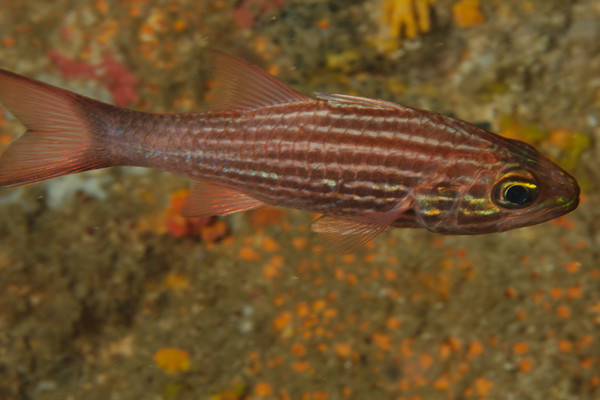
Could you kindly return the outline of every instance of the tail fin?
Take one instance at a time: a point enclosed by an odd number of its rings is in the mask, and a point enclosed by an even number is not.
[[[16,74],[0,69],[0,102],[22,123],[28,128],[27,132],[12,144],[8,148],[0,157],[0,187],[11,187],[29,184],[72,173],[111,166],[107,151],[103,150],[99,140],[93,133],[99,129],[94,126],[93,119],[83,113],[87,105],[97,103],[105,107],[91,107],[91,109],[104,110],[106,105],[68,91]]]

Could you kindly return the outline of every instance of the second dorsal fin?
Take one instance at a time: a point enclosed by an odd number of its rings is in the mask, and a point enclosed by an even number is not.
[[[265,106],[298,101],[308,100],[308,97],[295,90],[258,67],[250,64],[234,56],[219,50],[213,50],[215,77],[215,85],[211,93],[209,104],[211,110],[247,110]]]

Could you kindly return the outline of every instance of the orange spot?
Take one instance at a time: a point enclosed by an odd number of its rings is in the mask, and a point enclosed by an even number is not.
[[[327,393],[323,391],[317,391],[313,393],[313,400],[327,400],[329,397],[328,393]]]
[[[302,302],[298,304],[296,309],[296,313],[299,317],[303,317],[309,314],[309,309],[308,305],[304,302]]]
[[[14,37],[8,36],[10,37],[5,37],[2,42],[3,42],[4,46],[9,47],[10,47],[14,46],[15,42],[15,41]]]
[[[531,295],[532,300],[535,302],[540,302],[543,298],[544,296],[542,292],[536,292]]]
[[[306,354],[306,350],[305,346],[300,343],[294,343],[292,346],[291,351],[293,356],[299,357],[303,356]]]
[[[265,207],[266,208],[261,208],[252,212],[250,220],[253,225],[258,226],[270,226],[275,225],[281,221],[285,217],[285,212],[277,208]]]
[[[261,258],[260,254],[250,247],[243,247],[242,249],[241,247],[239,254],[240,258],[246,261],[257,261]]]
[[[272,252],[279,250],[279,244],[272,238],[268,237],[263,240],[262,245],[262,246],[265,251]]]
[[[583,337],[579,343],[579,347],[581,348],[586,347],[593,343],[594,338],[590,335],[587,335]]]
[[[304,372],[308,370],[310,366],[310,364],[306,361],[298,361],[293,364],[292,367],[296,372]]]
[[[517,312],[516,316],[518,320],[524,320],[526,317],[526,312],[524,311],[521,311]]]
[[[292,240],[292,244],[295,249],[298,250],[305,250],[308,245],[308,241],[306,238],[302,237],[297,237]]]
[[[284,363],[283,357],[279,356],[276,356],[267,362],[267,366],[270,368],[272,368],[282,364]]]
[[[341,268],[336,268],[334,271],[334,275],[335,279],[339,280],[343,280],[345,277],[345,271]]]
[[[440,347],[438,354],[440,357],[440,358],[444,359],[448,358],[451,354],[451,352],[452,352],[450,347],[447,343],[443,343]]]
[[[581,264],[579,261],[572,261],[568,263],[565,268],[568,273],[574,274],[578,272],[580,268]]]
[[[393,281],[395,280],[397,275],[395,271],[391,269],[386,269],[384,272],[384,276],[387,281]]]
[[[271,64],[266,68],[267,72],[271,75],[276,76],[278,75],[280,71],[280,67],[276,64]]]
[[[483,344],[479,341],[475,341],[475,342],[470,343],[468,350],[468,356],[471,360],[472,359],[482,354],[484,350]]]
[[[176,32],[180,32],[184,31],[187,26],[186,22],[184,20],[180,19],[177,19],[174,24],[174,28]]]
[[[550,296],[555,299],[560,299],[562,296],[563,291],[562,288],[559,287],[555,287],[550,290]]]
[[[518,342],[513,345],[513,353],[521,355],[527,353],[529,349],[527,343],[522,342]]]
[[[375,332],[372,336],[372,338],[374,342],[377,346],[383,350],[391,350],[392,347],[390,341],[390,336],[388,335],[382,334]]]
[[[461,343],[459,339],[455,337],[450,337],[447,341],[448,344],[453,351],[457,351],[460,350],[461,346]]]
[[[286,297],[285,294],[280,294],[276,296],[274,302],[276,306],[282,306],[285,302]]]
[[[428,354],[422,354],[419,359],[419,364],[422,370],[424,371],[428,369],[433,365],[434,361],[432,357]]]
[[[350,397],[352,394],[352,389],[349,387],[344,387],[341,392],[342,396],[345,397]]]
[[[186,351],[178,348],[171,348],[167,347],[159,350],[155,353],[153,357],[158,367],[165,371],[168,374],[176,374],[176,373],[188,371],[190,366],[189,355]]]
[[[284,265],[284,258],[279,255],[275,255],[271,257],[268,263],[264,265],[262,273],[265,279],[272,279],[276,277],[279,273],[280,268]]]
[[[268,396],[272,393],[272,389],[271,385],[265,382],[261,382],[257,384],[256,384],[254,388],[254,392],[257,396],[264,397]]]
[[[0,145],[4,146],[9,144],[12,140],[12,138],[10,135],[6,134],[0,136]]]
[[[353,254],[344,254],[342,257],[342,261],[347,264],[354,264],[356,260],[356,256]]]
[[[484,15],[480,12],[479,7],[479,0],[463,0],[453,5],[453,20],[458,26],[462,28],[480,25],[484,23],[485,19]]]
[[[320,299],[319,299],[315,301],[314,300],[312,307],[312,309],[314,313],[318,313],[323,310],[326,306],[326,302],[324,300]]]
[[[493,382],[488,379],[484,378],[477,378],[474,382],[474,388],[476,393],[480,396],[487,396],[488,394],[491,390],[493,386]]]
[[[559,341],[558,345],[561,352],[566,353],[570,352],[572,349],[572,343],[569,341],[564,339]]]
[[[281,390],[279,393],[280,397],[280,400],[291,400],[291,396],[285,391]]]
[[[582,288],[579,286],[573,286],[575,287],[570,287],[567,289],[567,293],[566,295],[569,299],[580,298],[582,297]]]
[[[322,18],[324,19],[320,19],[317,23],[317,27],[322,30],[326,30],[330,28],[330,22],[328,19]]]
[[[364,261],[368,263],[372,263],[375,262],[376,258],[376,254],[374,253],[368,253],[364,255]],[[375,272],[375,270],[372,271]]]
[[[556,308],[556,314],[560,317],[564,319],[566,319],[570,317],[571,315],[571,311],[569,307],[565,305],[563,305]]]
[[[100,13],[106,13],[108,10],[108,6],[105,0],[97,0],[96,3],[97,8]]]
[[[136,6],[132,6],[129,10],[129,16],[134,18],[139,16],[140,14],[140,8]]]
[[[593,359],[589,357],[586,357],[581,360],[581,363],[580,363],[583,369],[589,369],[593,363]]]
[[[400,327],[401,323],[401,322],[398,318],[394,317],[389,317],[386,321],[386,325],[388,329],[392,330],[396,330]]]
[[[444,390],[448,389],[451,385],[451,384],[450,380],[446,377],[440,377],[434,382],[434,386],[435,388],[440,390]]]
[[[516,297],[517,293],[516,289],[512,288],[509,288],[505,289],[504,293],[507,298],[511,298],[511,299]]]
[[[522,372],[528,372],[532,369],[533,363],[531,360],[526,358],[526,359],[521,360],[519,364],[519,370]]]
[[[349,273],[347,277],[347,281],[349,285],[353,286],[357,285],[358,281],[358,279],[356,275],[352,273]]]
[[[208,244],[213,243],[226,236],[228,228],[226,223],[219,219],[220,220],[215,220],[212,224],[200,227],[200,237],[202,241]],[[190,221],[190,219],[186,219],[186,221]],[[191,219],[192,221],[195,219]]]
[[[287,327],[290,323],[292,319],[292,314],[288,311],[283,311],[275,318],[274,322],[274,326],[277,331],[280,331]]]
[[[336,355],[343,358],[347,358],[351,356],[352,352],[352,348],[349,343],[345,342],[340,342],[342,343],[337,343],[334,347],[334,351]]]

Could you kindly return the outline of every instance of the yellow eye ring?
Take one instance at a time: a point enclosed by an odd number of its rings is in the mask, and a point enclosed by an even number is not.
[[[513,170],[504,174],[494,186],[491,194],[493,202],[501,208],[510,209],[523,209],[535,203],[539,196],[539,189],[537,181],[533,175],[527,171],[519,170]]]

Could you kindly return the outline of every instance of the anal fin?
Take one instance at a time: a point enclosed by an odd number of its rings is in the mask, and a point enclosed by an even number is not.
[[[219,215],[227,215],[267,205],[265,203],[250,196],[228,187],[204,181],[194,181],[191,188],[189,196],[185,200],[181,210],[182,217],[205,217]]]
[[[345,253],[361,246],[392,226],[395,221],[405,212],[409,209],[411,201],[407,195],[407,198],[390,210],[383,212],[371,212],[356,216],[343,217],[339,217],[324,215],[315,220],[311,225],[311,229],[316,232],[325,234],[335,250],[341,253]]]

